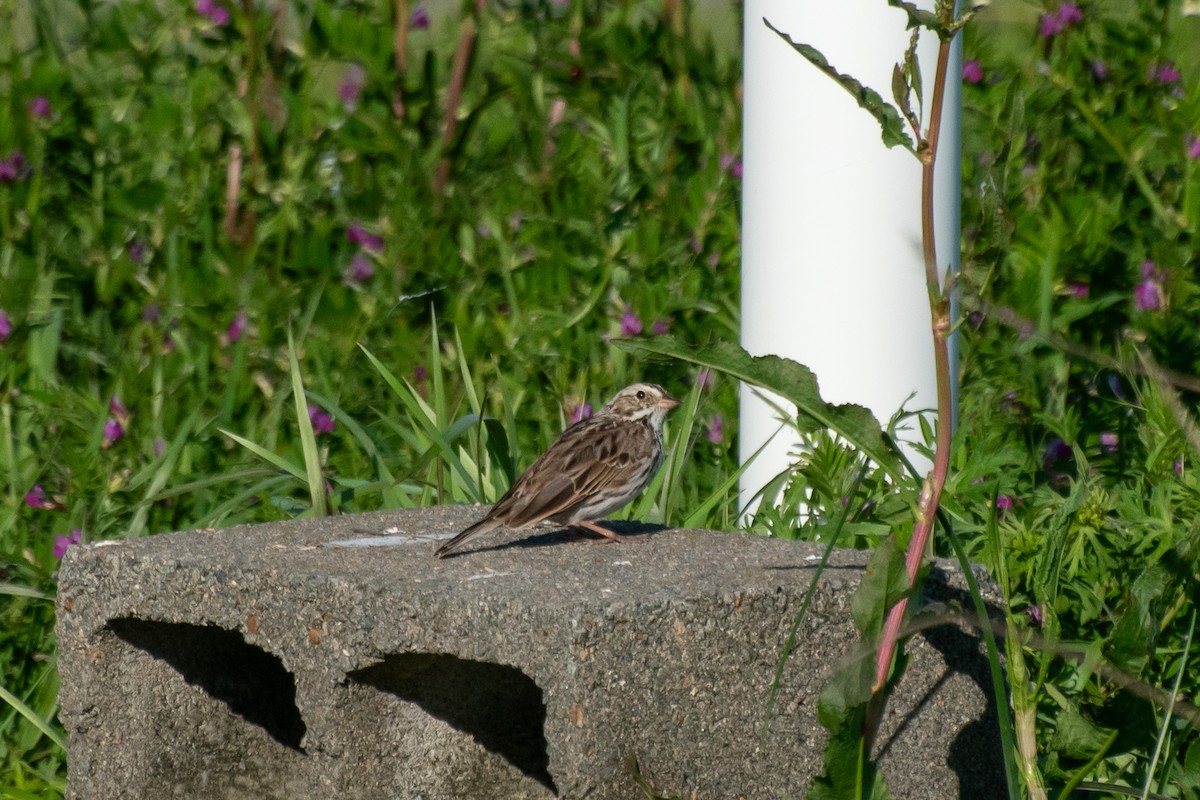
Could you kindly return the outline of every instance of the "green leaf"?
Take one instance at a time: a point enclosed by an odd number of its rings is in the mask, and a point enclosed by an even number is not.
[[[742,381],[775,393],[794,404],[798,410],[795,424],[803,433],[820,429],[831,429],[888,472],[891,477],[901,479],[904,474],[901,461],[895,449],[885,437],[878,422],[867,408],[852,404],[832,405],[821,400],[817,381],[810,369],[794,361],[773,355],[754,357],[736,344],[725,342],[702,348],[685,345],[672,336],[662,336],[649,339],[620,339],[613,342],[617,347],[637,355],[670,357],[720,371]]]
[[[1115,666],[1137,676],[1144,669],[1154,648],[1154,640],[1158,633],[1158,623],[1153,606],[1164,595],[1169,579],[1166,570],[1160,564],[1148,568],[1135,580],[1130,590],[1130,603],[1118,620],[1106,642],[1105,653]]]
[[[876,91],[864,85],[854,78],[837,71],[818,50],[809,45],[794,41],[786,34],[774,27],[767,19],[763,18],[764,24],[778,35],[811,63],[835,81],[854,97],[859,106],[872,115],[880,125],[883,141],[887,147],[903,146],[915,155],[916,150],[912,140],[905,131],[903,118],[896,108],[887,103]]]
[[[878,639],[888,610],[909,591],[910,587],[903,553],[899,550],[893,537],[887,537],[877,546],[869,559],[862,581],[853,595],[851,609],[856,626],[861,633],[864,641],[873,643]]]
[[[936,13],[918,8],[915,4],[901,0],[887,0],[890,6],[901,9],[905,12],[908,18],[907,29],[923,28],[933,31],[938,34],[940,38],[946,38],[943,34],[946,28],[938,17]]]
[[[1111,730],[1098,725],[1084,716],[1074,702],[1068,701],[1067,705],[1061,709],[1055,720],[1054,733],[1050,747],[1074,759],[1085,760],[1104,747],[1111,735]]]
[[[1182,788],[1193,791],[1200,791],[1200,740],[1194,740],[1188,748],[1187,752],[1181,764],[1179,764],[1173,772],[1174,777],[1178,780]]]
[[[861,667],[842,669],[826,688],[821,697],[822,724],[824,724],[829,707],[835,704],[832,695],[838,695],[836,705],[848,709],[832,730],[823,753],[824,772],[813,781],[806,796],[808,800],[887,800],[889,795],[884,782],[865,750],[866,745],[862,733],[866,699],[862,697],[862,690],[869,696],[873,670],[870,659],[857,659]]]

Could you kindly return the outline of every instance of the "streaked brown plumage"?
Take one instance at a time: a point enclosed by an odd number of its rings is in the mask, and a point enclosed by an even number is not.
[[[659,385],[639,382],[621,390],[611,401],[592,417],[567,428],[514,483],[486,516],[435,550],[438,559],[462,545],[469,538],[496,528],[525,529],[544,521],[592,530],[615,540],[621,537],[594,523],[633,500],[646,486],[661,465],[663,457],[661,432],[665,415],[680,404]]]

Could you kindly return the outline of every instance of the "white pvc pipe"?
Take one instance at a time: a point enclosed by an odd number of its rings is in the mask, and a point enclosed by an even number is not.
[[[795,40],[816,47],[840,72],[852,75],[892,102],[892,70],[907,46],[906,14],[880,0],[745,0],[742,256],[742,345],[754,355],[775,354],[795,359],[815,371],[825,401],[865,405],[884,423],[904,404],[908,410],[935,408],[936,384],[920,229],[920,164],[906,149],[884,147],[878,124],[850,95],[762,23],[764,17]],[[961,36],[949,66],[936,174],[935,214],[940,272],[958,265],[961,102]],[[780,428],[776,413],[743,385],[739,428],[740,454],[743,462]],[[786,427],[742,476],[740,490],[742,504],[794,459],[795,436]],[[918,53],[929,106],[938,44],[936,36],[924,31]],[[919,438],[915,423],[910,423],[909,439]],[[919,470],[929,463],[915,458]]]

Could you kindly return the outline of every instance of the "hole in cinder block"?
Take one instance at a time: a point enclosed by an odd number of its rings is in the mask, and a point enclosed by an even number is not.
[[[426,653],[388,654],[381,663],[348,673],[349,679],[375,688],[417,705],[428,714],[471,736],[486,749],[504,758],[517,769],[557,794],[557,790],[548,769],[549,761],[544,730],[546,710],[542,691],[530,677],[514,667],[488,662],[468,660],[445,654]]]
[[[295,680],[278,657],[244,641],[239,633],[219,627],[124,618],[109,620],[108,628],[122,640],[171,665],[187,683],[201,688],[211,696],[227,705],[233,713],[262,728],[277,742],[302,753],[301,742],[306,729],[295,701]]]

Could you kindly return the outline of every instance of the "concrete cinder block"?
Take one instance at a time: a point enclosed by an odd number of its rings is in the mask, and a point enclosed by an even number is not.
[[[764,707],[778,654],[820,555],[812,545],[734,534],[622,524],[631,541],[601,545],[555,530],[485,536],[460,556],[435,562],[428,536],[453,533],[481,514],[478,508],[444,507],[174,534],[70,549],[61,566],[58,605],[62,719],[69,733],[69,798],[548,798],[641,798],[624,764],[635,754],[644,775],[666,794],[705,798],[800,798],[819,769],[825,733],[816,722],[816,700],[832,669],[858,646],[848,609],[867,554],[839,551],[821,579],[762,740]],[[950,623],[918,633],[908,647],[913,660],[890,704],[878,750],[893,798],[1005,797],[988,673],[978,637]],[[962,577],[942,563],[934,568],[929,590],[944,599],[962,596]]]

